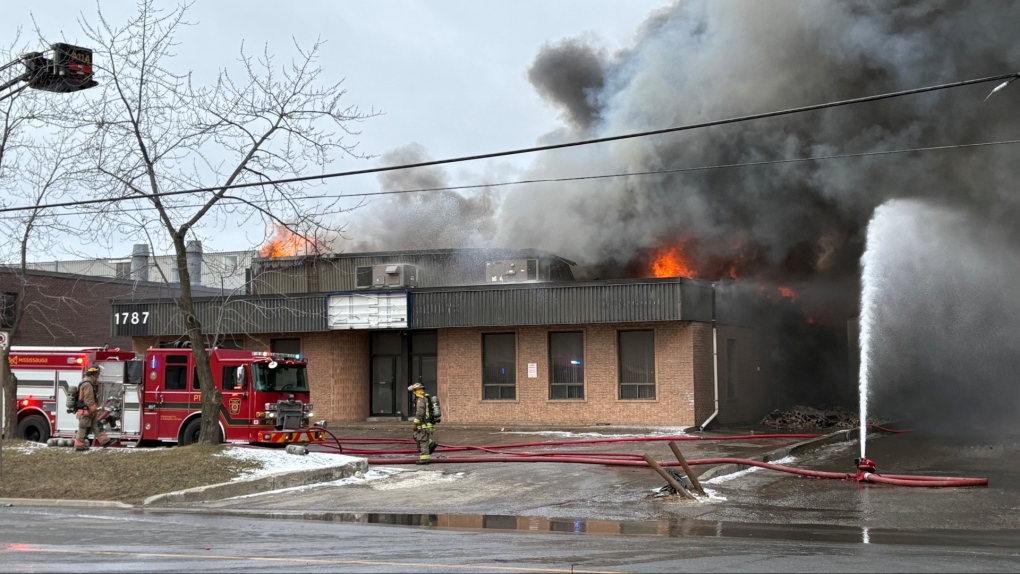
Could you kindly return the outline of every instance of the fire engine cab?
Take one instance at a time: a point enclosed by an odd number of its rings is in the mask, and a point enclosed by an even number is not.
[[[82,379],[84,367],[99,365],[100,409],[110,414],[107,433],[127,447],[144,442],[166,442],[187,445],[197,442],[200,433],[202,400],[192,348],[151,348],[141,357],[126,352],[90,349],[51,351],[47,359],[60,367],[31,371],[22,367],[34,357],[45,355],[46,351],[15,347],[11,354],[11,366],[19,380],[19,435],[27,439],[44,441],[51,436],[72,438],[77,429],[77,416],[64,407],[68,389]],[[313,415],[306,370],[308,363],[296,355],[214,348],[208,350],[215,388],[223,395],[219,414],[220,442],[270,444],[320,442],[326,438],[326,431],[310,425]],[[50,423],[49,428],[40,428],[44,419]],[[31,372],[48,374],[30,377]],[[26,379],[34,382],[25,386]]]

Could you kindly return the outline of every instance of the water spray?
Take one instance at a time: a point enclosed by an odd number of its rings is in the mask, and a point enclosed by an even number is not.
[[[878,244],[878,226],[874,225],[884,206],[879,206],[868,225],[865,252],[862,257],[862,284],[861,307],[859,330],[860,363],[859,374],[859,396],[860,460],[866,460],[866,436],[868,428],[868,405],[869,379],[871,364],[871,350],[875,312],[877,305],[878,277],[876,248]]]

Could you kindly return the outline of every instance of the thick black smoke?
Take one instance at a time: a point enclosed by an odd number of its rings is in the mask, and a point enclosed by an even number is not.
[[[528,77],[540,95],[563,108],[567,122],[577,130],[583,132],[591,128],[598,118],[599,113],[597,104],[594,100],[603,89],[605,84],[604,51],[586,41],[579,39],[573,39],[544,47],[530,69]]]
[[[1020,21],[1020,4],[944,2],[843,3],[724,1],[684,1],[648,19],[632,48],[607,56],[588,41],[567,41],[542,48],[530,73],[540,92],[563,108],[576,134],[551,136],[565,139],[630,133],[1009,72],[1020,67],[1020,46],[1013,40]],[[655,175],[528,187],[505,194],[494,242],[511,245],[527,237],[541,247],[597,269],[602,277],[645,264],[649,249],[693,238],[704,261],[718,268],[737,261],[741,276],[760,276],[782,282],[825,286],[824,293],[807,294],[825,308],[845,300],[844,317],[856,314],[857,271],[866,224],[877,204],[894,197],[952,198],[978,205],[1001,202],[1005,210],[1018,207],[1011,191],[1018,172],[1010,146]],[[565,176],[635,172],[1009,139],[1020,129],[1020,88],[1011,87],[982,102],[994,84],[689,132],[548,153],[539,157],[530,175]]]
[[[373,211],[392,233],[372,245],[390,248],[421,246],[534,247],[580,262],[579,277],[647,276],[650,257],[656,249],[686,241],[696,248],[703,277],[735,274],[797,289],[797,304],[838,333],[859,310],[860,264],[867,224],[878,205],[895,198],[925,199],[964,213],[949,231],[963,238],[981,233],[984,217],[1016,218],[1020,213],[1020,165],[1013,145],[674,173],[662,170],[1007,140],[1020,134],[1020,85],[1019,81],[984,101],[994,83],[693,131],[548,152],[538,156],[522,179],[661,172],[656,174],[525,186],[466,198],[454,194],[398,198]],[[1020,71],[1020,3],[939,1],[822,2],[734,0],[685,0],[650,16],[627,49],[611,54],[586,36],[547,44],[537,55],[528,76],[540,94],[564,112],[564,126],[551,126],[545,142],[569,141],[643,131]],[[964,320],[969,337],[978,337],[973,317],[985,317],[1005,301],[998,275],[966,298],[972,307],[945,306],[942,316],[915,323],[898,344],[927,348],[921,333],[944,320]],[[941,336],[928,339],[929,355],[912,354],[914,369],[881,360],[878,367],[916,391],[934,375],[924,361],[952,354],[957,341]],[[972,348],[975,368],[945,366],[947,386],[983,369],[1002,376],[1011,365],[994,350]],[[776,345],[789,355],[784,362],[809,366],[821,356],[810,346],[793,348]],[[996,264],[977,257],[972,270],[946,269],[961,276],[986,281],[985,265]],[[925,287],[908,281],[898,285],[906,299],[926,297]],[[1014,343],[1003,322],[992,341]],[[388,186],[419,187],[430,182],[385,180]],[[817,385],[824,386],[832,368],[816,369]],[[997,237],[1010,250],[1020,246],[1015,236]],[[974,250],[954,252],[956,243],[947,242],[947,255],[971,254]],[[432,183],[448,181],[443,172],[434,172]],[[927,411],[935,414],[947,406],[945,399]],[[407,209],[399,215],[388,211],[391,206]],[[895,314],[904,321],[914,310]]]

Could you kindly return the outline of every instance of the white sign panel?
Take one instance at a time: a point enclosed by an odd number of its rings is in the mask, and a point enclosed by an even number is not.
[[[528,363],[528,378],[537,378],[537,363]]]
[[[366,329],[408,328],[408,296],[406,291],[398,292],[381,292],[345,293],[328,296],[327,302],[328,312],[327,321],[328,328],[333,330]]]
[[[10,339],[9,332],[5,331],[0,331],[0,350],[6,349],[8,347]]]

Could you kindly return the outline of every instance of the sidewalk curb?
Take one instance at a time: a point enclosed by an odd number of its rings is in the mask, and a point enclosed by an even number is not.
[[[204,502],[270,491],[338,480],[352,476],[358,472],[366,472],[368,468],[367,459],[361,458],[335,466],[306,470],[292,471],[204,486],[150,496],[141,502],[140,507],[161,506],[171,506],[180,503]]]
[[[49,507],[72,508],[103,508],[134,509],[134,505],[116,501],[94,501],[71,499],[42,499],[20,498],[0,498],[0,507]]]
[[[806,453],[831,444],[855,442],[858,438],[858,428],[844,429],[815,438],[778,448],[760,455],[747,457],[748,459],[763,462],[772,462],[792,455]],[[722,464],[708,469],[697,476],[699,481],[704,481],[714,478],[734,473],[754,467],[737,464]]]

